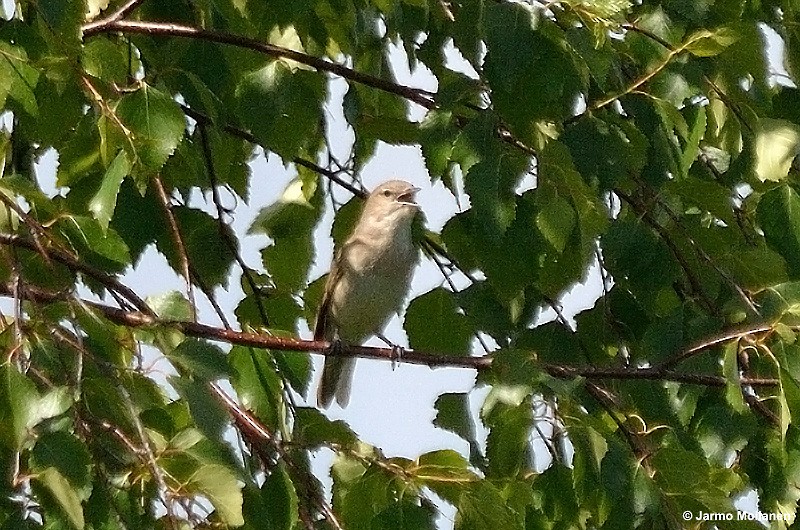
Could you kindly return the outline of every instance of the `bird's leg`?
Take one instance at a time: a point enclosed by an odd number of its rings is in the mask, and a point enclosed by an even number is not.
[[[342,340],[337,337],[330,341],[328,350],[325,355],[331,355],[335,357],[341,356],[343,349],[343,344]]]
[[[381,334],[377,334],[377,337],[383,341],[391,348],[392,352],[390,358],[392,362],[392,369],[395,369],[399,360],[402,359],[404,352],[404,348],[401,346],[393,343]]]

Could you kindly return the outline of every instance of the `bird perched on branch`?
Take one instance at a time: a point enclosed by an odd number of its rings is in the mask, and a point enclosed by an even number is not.
[[[399,311],[408,291],[413,270],[418,258],[418,251],[412,241],[412,222],[419,208],[414,197],[420,189],[402,180],[392,180],[377,186],[367,198],[361,215],[349,238],[344,243],[334,259],[325,287],[315,326],[314,339],[346,344],[359,345],[371,336],[380,334],[391,316]],[[327,355],[317,396],[319,406],[327,408],[335,397],[338,404],[343,407],[348,403],[356,358]]]

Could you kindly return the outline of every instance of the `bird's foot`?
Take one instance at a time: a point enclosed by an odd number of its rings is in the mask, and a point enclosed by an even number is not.
[[[343,343],[340,339],[336,338],[331,341],[329,346],[326,352],[325,351],[326,355],[330,355],[336,357],[341,356],[344,347]]]
[[[401,360],[404,354],[405,350],[402,346],[397,345],[393,343],[381,334],[377,334],[377,337],[387,344],[391,349],[390,359],[392,364],[392,369],[395,369],[399,360]]]
[[[392,364],[392,369],[394,370],[399,362],[402,358],[405,352],[404,347],[397,345],[393,344],[391,348],[391,357],[390,357]]]

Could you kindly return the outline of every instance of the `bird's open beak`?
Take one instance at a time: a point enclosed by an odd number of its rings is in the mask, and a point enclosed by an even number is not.
[[[419,206],[415,201],[415,195],[421,188],[415,187],[409,188],[401,194],[397,196],[397,202],[401,204],[418,208]]]

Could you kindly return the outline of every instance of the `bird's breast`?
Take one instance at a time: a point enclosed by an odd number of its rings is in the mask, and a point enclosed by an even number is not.
[[[416,250],[411,242],[410,233],[406,241],[404,237],[395,237],[382,243],[374,240],[365,241],[354,238],[349,241],[346,250],[341,257],[342,275],[333,295],[332,302],[332,312],[341,339],[358,344],[370,336],[380,332],[393,313],[398,312],[407,293],[411,276],[416,260]]]

